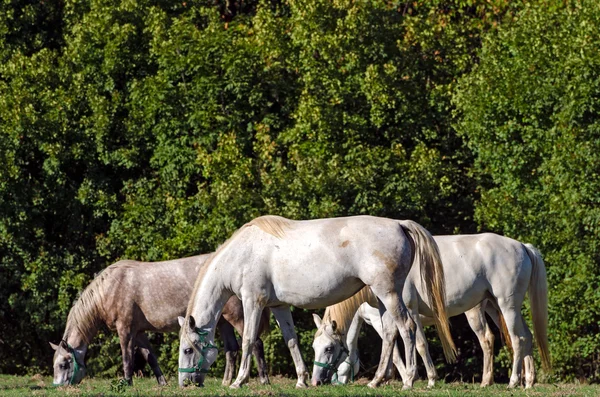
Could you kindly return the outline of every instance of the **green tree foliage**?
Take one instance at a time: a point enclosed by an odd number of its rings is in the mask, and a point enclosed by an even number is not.
[[[120,258],[160,260],[212,251],[243,223],[268,212],[298,219],[363,214],[415,219],[436,233],[473,232],[476,228],[473,218],[476,180],[469,174],[474,155],[481,165],[479,149],[468,148],[452,126],[452,96],[459,78],[473,69],[483,35],[510,20],[521,6],[505,1],[420,1],[398,5],[385,1],[363,2],[316,0],[264,1],[67,0],[60,2],[4,1],[0,5],[0,283],[0,347],[2,372],[50,371],[51,351],[46,341],[60,339],[68,310],[76,296],[100,270]],[[121,372],[119,350],[114,334],[104,331],[90,350],[89,368],[92,373],[113,376]],[[272,372],[294,374],[292,363],[276,327],[265,338]],[[312,319],[307,311],[293,311],[305,359],[311,357]],[[159,359],[168,374],[176,368],[176,336],[153,336],[154,341],[162,342]],[[483,214],[489,196],[485,186],[496,174],[477,171],[483,196],[478,214]],[[529,240],[548,250],[563,246],[548,233]],[[526,236],[480,215],[483,224],[516,236]],[[537,201],[526,209],[533,215],[519,220],[531,223],[541,204]],[[474,337],[465,334],[465,351],[472,351]],[[475,142],[476,133],[462,132],[470,143]],[[468,362],[472,371],[479,371],[480,363]],[[376,350],[365,361],[377,363]],[[575,369],[565,367],[563,375],[575,374]],[[569,180],[574,167],[561,174]],[[442,356],[432,341],[434,356]],[[589,244],[581,242],[581,256]],[[465,89],[457,99],[468,97]],[[525,161],[542,161],[540,156]]]
[[[600,321],[600,206],[600,128],[598,99],[600,95],[600,57],[597,50],[600,43],[600,6],[595,2],[582,1],[570,6],[553,8],[528,6],[514,23],[504,26],[485,40],[481,54],[481,62],[473,73],[463,79],[455,101],[460,112],[458,130],[466,139],[476,158],[474,170],[481,188],[481,199],[477,206],[477,219],[483,227],[535,244],[544,254],[548,269],[550,308],[550,336],[556,376],[563,379],[576,377],[599,381]]]

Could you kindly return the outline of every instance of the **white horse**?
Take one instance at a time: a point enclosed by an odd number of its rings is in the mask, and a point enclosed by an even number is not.
[[[249,377],[250,352],[256,339],[259,316],[264,307],[270,307],[281,329],[294,361],[298,377],[297,387],[306,387],[307,369],[301,356],[289,306],[308,308],[324,307],[347,299],[367,284],[378,299],[381,310],[387,312],[392,320],[385,326],[380,366],[369,386],[376,387],[383,380],[393,347],[394,336],[399,331],[405,345],[407,360],[407,386],[411,386],[416,374],[414,323],[401,299],[404,283],[413,262],[418,258],[426,285],[424,293],[431,305],[445,353],[452,358],[455,350],[449,331],[445,308],[444,276],[436,244],[430,234],[415,222],[365,216],[297,221],[275,216],[264,216],[247,223],[219,248],[200,273],[187,310],[186,319],[180,318],[181,327],[179,356],[180,372],[179,380],[182,387],[188,380],[201,385],[204,380],[204,373],[216,358],[210,348],[215,333],[215,325],[225,301],[234,293],[242,300],[245,320],[242,358],[238,377],[231,387],[240,387]]]
[[[358,340],[362,324],[366,323],[374,328],[377,333],[382,337],[382,323],[379,310],[373,307],[367,301],[359,306],[346,334],[345,342],[348,348],[347,358],[338,365],[337,372],[333,371],[338,378],[331,381],[341,384],[345,384],[349,381],[353,381],[360,368]],[[489,327],[485,317],[486,312],[501,330],[507,333],[503,319],[491,301],[486,300],[465,312],[469,324],[476,335],[483,351],[484,359],[483,366],[482,387],[493,384],[493,357],[494,335]],[[398,370],[403,380],[406,376],[405,368],[397,346],[395,344],[392,358],[394,364]],[[315,338],[314,351],[321,351],[320,345],[326,341],[320,341]],[[322,322],[319,316],[313,315],[318,328]],[[435,382],[435,378],[429,377],[428,387],[432,387]],[[428,318],[421,316],[421,320],[424,325],[428,325]],[[510,344],[510,336],[505,334],[506,341]],[[426,356],[422,356],[422,360],[426,360]]]
[[[491,233],[475,235],[435,236],[443,261],[446,285],[447,312],[451,317],[466,312],[470,324],[477,335],[484,351],[484,373],[482,385],[492,384],[493,378],[492,370],[493,336],[483,313],[488,312],[498,325],[503,317],[513,350],[513,366],[509,387],[514,387],[520,383],[522,363],[525,363],[525,385],[530,388],[536,379],[533,358],[532,336],[521,314],[521,309],[525,294],[529,291],[534,330],[544,369],[550,369],[550,358],[547,336],[547,283],[545,266],[540,254],[533,246]],[[331,373],[341,364],[346,375],[356,369],[355,345],[357,341],[356,328],[349,333],[351,319],[354,313],[346,309],[347,305],[327,308],[324,320],[315,319],[319,330],[313,343],[316,363],[321,363],[329,357],[324,350],[345,351],[344,338],[352,350],[349,361],[347,352],[340,355]],[[427,347],[423,326],[431,323],[431,313],[427,297],[423,294],[417,265],[411,269],[403,291],[403,299],[417,326],[417,348],[426,366],[430,386],[434,384],[437,375]],[[363,302],[375,303],[368,290],[360,298],[353,301],[352,306],[356,308]],[[369,315],[359,314],[355,321],[360,321],[359,317],[376,317],[375,311],[371,311]],[[397,351],[394,355],[397,365],[402,365]],[[316,364],[313,370],[322,371],[323,365]],[[388,321],[385,316],[378,321],[384,325]],[[401,376],[407,376],[400,367]],[[485,300],[487,305],[477,305]]]

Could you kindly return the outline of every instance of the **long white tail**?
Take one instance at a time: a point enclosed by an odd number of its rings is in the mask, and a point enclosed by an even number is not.
[[[549,372],[551,368],[551,362],[547,332],[548,322],[548,306],[547,283],[546,270],[544,262],[539,251],[532,244],[524,244],[524,245],[533,265],[529,288],[529,295],[534,332],[534,334],[539,350],[543,368]]]
[[[421,269],[421,280],[425,287],[428,299],[432,308],[435,325],[442,344],[443,349],[447,362],[455,362],[457,351],[451,335],[446,308],[445,278],[441,258],[437,244],[429,232],[422,226],[416,222],[407,220],[408,221],[400,221],[401,226],[408,232],[409,236],[413,239],[416,251],[414,260],[419,262]]]

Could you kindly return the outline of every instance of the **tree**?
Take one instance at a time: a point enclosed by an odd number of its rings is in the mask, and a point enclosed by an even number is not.
[[[569,6],[527,6],[514,23],[505,25],[485,39],[481,54],[481,61],[477,68],[462,80],[455,101],[460,114],[457,129],[467,141],[475,156],[474,172],[479,180],[481,199],[476,206],[476,216],[483,229],[494,230],[538,246],[544,255],[548,270],[550,306],[550,336],[556,376],[561,379],[584,378],[590,381],[599,380],[600,322],[600,244],[600,213],[598,205],[600,197],[600,130],[598,98],[600,94],[600,59],[598,55],[600,7],[596,3],[583,1]]]

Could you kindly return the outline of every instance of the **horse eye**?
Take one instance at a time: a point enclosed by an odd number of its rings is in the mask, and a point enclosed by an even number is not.
[[[191,354],[192,354],[193,350],[192,348],[188,348],[184,350],[184,353],[188,355]]]
[[[326,348],[325,351],[325,352],[330,354],[331,353],[333,352],[333,346],[330,346]]]
[[[69,368],[69,363],[61,363],[63,364],[59,364],[59,368],[63,370],[65,370]]]

